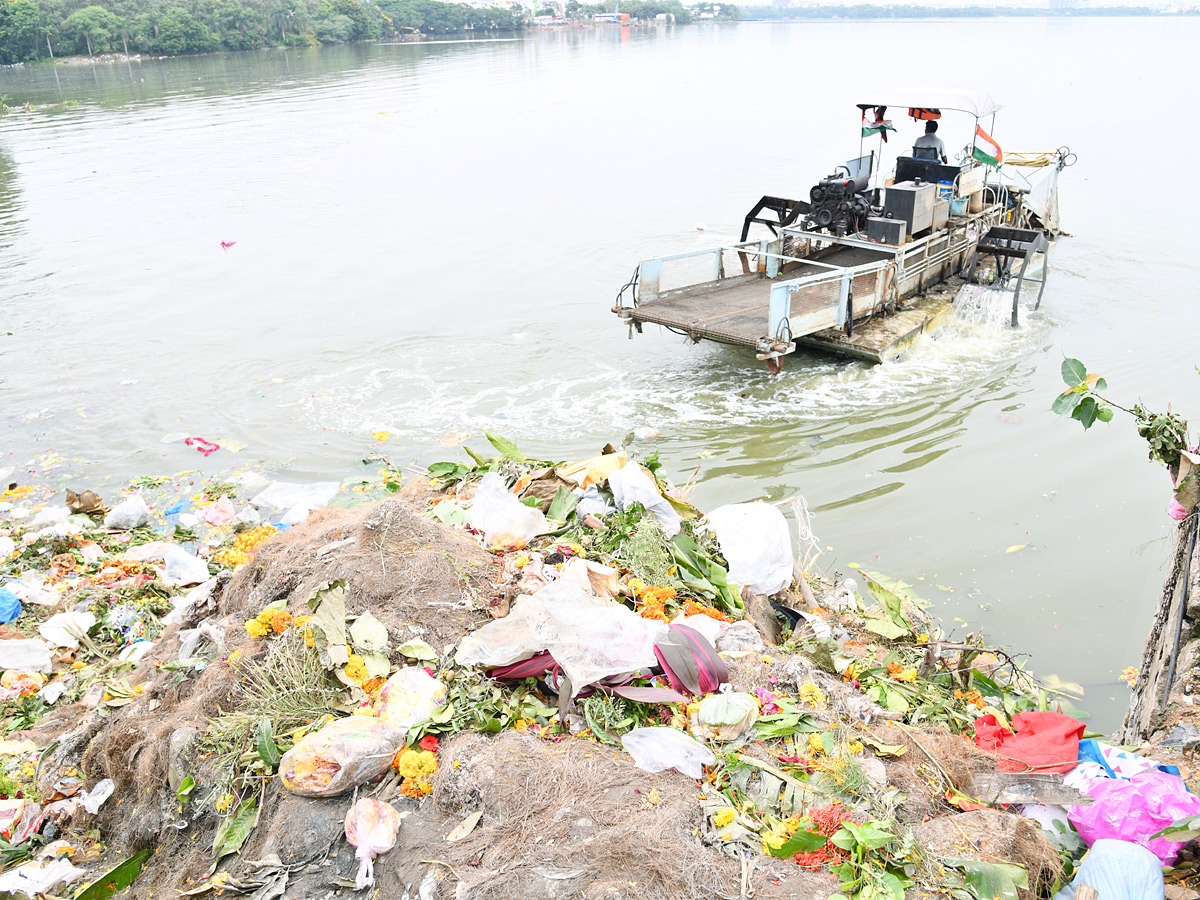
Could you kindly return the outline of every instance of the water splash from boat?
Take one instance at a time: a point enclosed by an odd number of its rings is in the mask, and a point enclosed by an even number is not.
[[[964,323],[990,331],[996,331],[1011,327],[1012,305],[1013,295],[1011,291],[990,286],[968,283],[961,286],[954,305],[955,316]]]

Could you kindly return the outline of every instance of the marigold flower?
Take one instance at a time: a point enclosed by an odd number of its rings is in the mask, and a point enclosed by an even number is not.
[[[351,653],[347,664],[344,671],[348,678],[361,686],[364,683],[369,679],[369,674],[365,664],[365,660],[357,654]]]
[[[292,615],[286,611],[277,611],[272,615],[270,623],[271,630],[277,634],[281,634],[287,630],[292,620]]]
[[[255,619],[246,622],[244,626],[248,634],[252,637],[256,639],[263,637],[270,631],[269,626]]]
[[[717,811],[713,818],[714,825],[718,828],[723,828],[733,822],[736,817],[736,810],[730,807],[726,807]]]
[[[826,700],[825,696],[813,682],[805,682],[798,688],[798,696],[801,702],[814,708],[819,708],[824,707]]]

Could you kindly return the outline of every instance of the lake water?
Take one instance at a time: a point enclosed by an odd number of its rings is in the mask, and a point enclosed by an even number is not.
[[[681,479],[698,466],[698,504],[805,495],[829,571],[857,564],[912,581],[960,636],[971,628],[1031,655],[1031,668],[1085,684],[1096,726],[1115,727],[1128,697],[1118,673],[1138,661],[1169,549],[1168,482],[1126,420],[1088,432],[1049,413],[1064,354],[1106,374],[1113,397],[1196,414],[1196,227],[1178,191],[1200,132],[1194,62],[1200,18],[850,22],[563,31],[507,41],[348,46],[110,64],[0,69],[0,91],[15,111],[0,121],[0,465],[25,471],[36,453],[62,454],[77,487],[143,474],[256,463],[310,478],[357,474],[378,429],[396,434],[382,449],[406,463],[464,457],[438,442],[457,432],[500,431],[532,454],[560,459],[593,452],[639,427],[658,430],[652,445]],[[898,82],[984,87],[1005,105],[993,133],[1007,150],[1041,151],[1068,144],[1080,157],[1061,182],[1064,226],[1043,308],[1019,330],[957,322],[897,363],[875,368],[812,356],[793,357],[776,383],[748,353],[649,330],[632,341],[608,308],[639,259],[735,237],[744,213],[763,193],[797,196],[859,149],[857,103]],[[245,443],[245,451],[206,458],[161,439],[173,431]],[[947,115],[941,132],[952,149],[969,140],[968,122]],[[917,128],[897,111],[895,147],[910,142]]]

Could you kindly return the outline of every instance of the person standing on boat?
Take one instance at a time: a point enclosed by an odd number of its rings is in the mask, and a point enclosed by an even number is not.
[[[942,141],[937,135],[938,125],[937,121],[927,121],[925,133],[916,139],[913,146],[915,151],[919,149],[933,149],[937,155],[933,158],[939,159],[944,164],[948,162],[944,145]]]

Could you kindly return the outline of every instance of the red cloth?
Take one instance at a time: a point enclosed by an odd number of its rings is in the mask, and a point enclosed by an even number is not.
[[[998,757],[997,770],[1001,772],[1067,772],[1077,764],[1079,756],[1079,742],[1085,730],[1085,724],[1060,712],[1028,712],[1015,715],[1011,720],[1016,733],[1000,725],[996,717],[990,714],[981,717],[975,721],[975,743],[981,749],[993,752]]]

